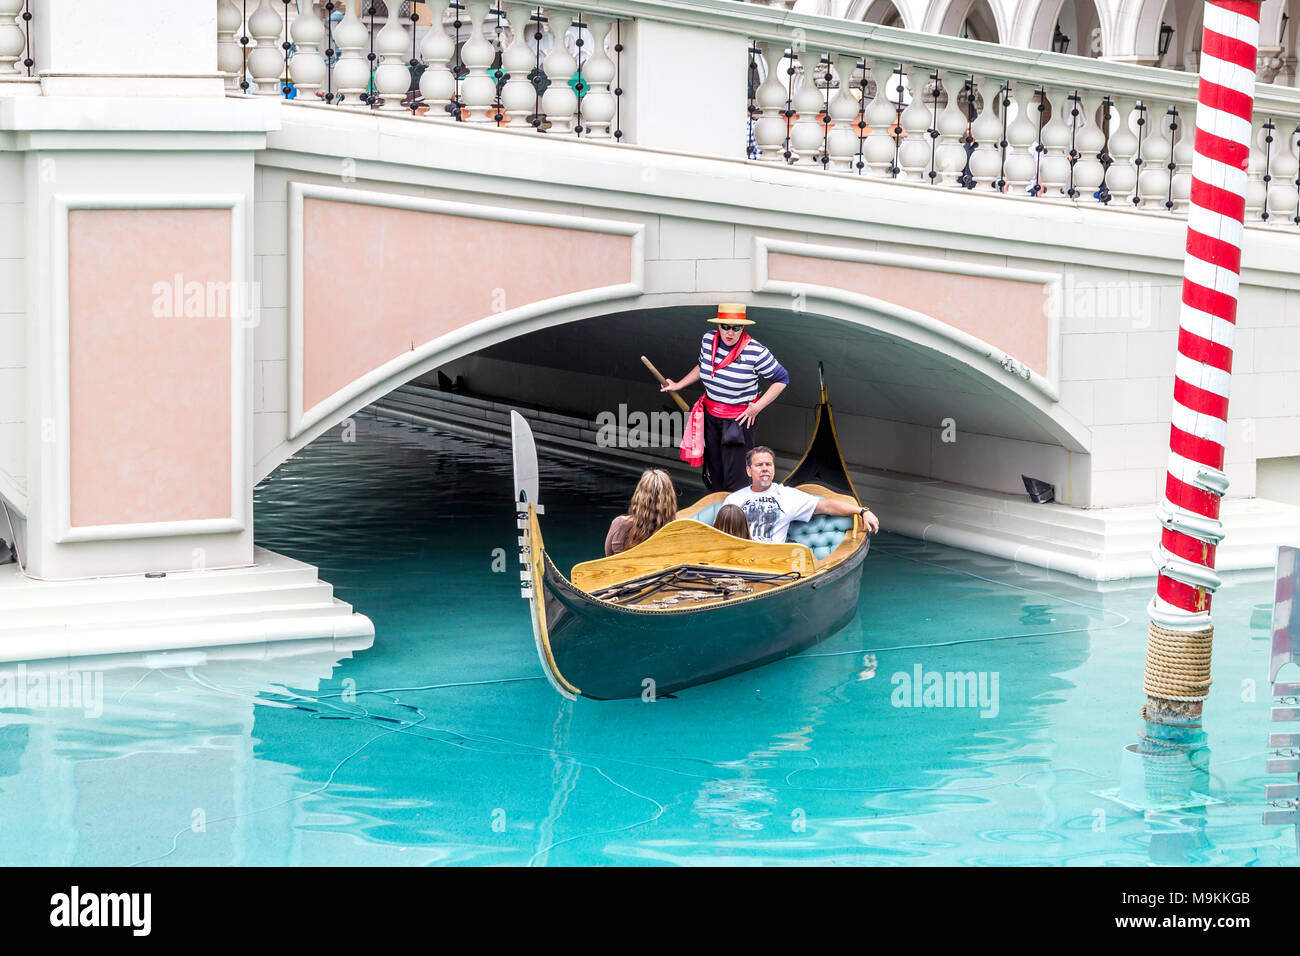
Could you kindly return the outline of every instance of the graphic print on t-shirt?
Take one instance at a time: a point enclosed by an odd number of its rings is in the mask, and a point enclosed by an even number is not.
[[[740,505],[747,515],[752,539],[762,541],[771,541],[782,517],[782,509],[777,498],[771,494],[751,498]]]

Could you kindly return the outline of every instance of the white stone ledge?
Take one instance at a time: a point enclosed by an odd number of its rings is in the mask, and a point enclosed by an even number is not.
[[[280,128],[280,104],[274,99],[245,97],[225,97],[190,99],[143,97],[40,96],[30,97],[0,98],[0,131],[121,132],[137,133],[156,132],[264,133]]]
[[[153,580],[137,574],[105,579],[51,582],[31,580],[14,564],[0,566],[0,601],[7,611],[0,623],[0,661],[58,659],[105,654],[327,638],[350,639],[374,637],[371,621],[334,597],[330,585],[319,581],[315,567],[258,547],[251,568],[175,572]]]

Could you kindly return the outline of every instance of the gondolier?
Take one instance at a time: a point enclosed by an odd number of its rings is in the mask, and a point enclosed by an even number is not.
[[[698,364],[679,381],[667,380],[661,391],[674,392],[700,381],[706,392],[690,411],[680,456],[694,466],[704,465],[705,486],[711,491],[733,491],[750,484],[745,469],[745,456],[755,443],[755,424],[758,414],[778,397],[788,383],[788,374],[767,348],[749,335],[746,327],[756,324],[747,318],[744,304],[721,304],[715,317],[707,320],[718,327],[703,334]],[[760,376],[772,383],[759,398],[758,380]]]

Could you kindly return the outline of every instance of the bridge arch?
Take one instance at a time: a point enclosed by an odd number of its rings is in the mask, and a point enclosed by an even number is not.
[[[886,287],[879,295],[862,292],[855,275],[875,283],[906,276],[910,261],[904,257],[830,249],[776,240],[757,240],[753,249],[753,288],[720,294],[691,292],[645,293],[638,268],[630,266],[630,281],[574,290],[493,313],[490,287],[474,288],[471,298],[484,304],[478,317],[419,342],[357,374],[316,401],[303,397],[307,383],[320,376],[311,361],[331,358],[301,339],[313,316],[300,314],[291,390],[298,390],[288,434],[270,447],[258,449],[255,480],[260,480],[291,454],[371,402],[421,375],[489,350],[510,350],[510,343],[550,329],[560,338],[559,352],[576,357],[590,345],[585,372],[607,374],[607,356],[621,348],[632,356],[632,368],[614,372],[629,388],[654,393],[635,356],[657,350],[665,374],[678,375],[689,365],[709,311],[718,300],[744,301],[760,320],[761,338],[790,367],[797,384],[789,396],[803,408],[816,402],[810,370],[825,360],[839,410],[864,419],[889,421],[900,427],[936,431],[945,417],[957,417],[965,434],[1056,447],[1066,453],[1088,454],[1091,434],[1058,403],[1052,275],[952,264],[929,280],[942,298],[960,287],[980,305],[979,296],[1015,296],[1015,282],[1023,286],[1019,305],[1034,304],[1042,313],[1042,348],[999,344],[982,337],[980,328],[928,313],[922,301]],[[365,321],[378,337],[394,315]],[[637,227],[626,227],[629,250],[637,248]],[[525,347],[516,360],[528,365],[533,357]],[[915,471],[892,460],[885,468]],[[294,295],[302,312],[303,292]]]

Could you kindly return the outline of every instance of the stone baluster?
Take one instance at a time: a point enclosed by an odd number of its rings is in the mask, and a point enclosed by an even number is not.
[[[1189,205],[1191,181],[1191,166],[1194,153],[1195,123],[1195,108],[1193,104],[1178,104],[1179,115],[1177,121],[1177,130],[1170,163],[1172,164],[1170,197],[1173,203],[1172,211],[1179,215],[1186,215]]]
[[[1006,136],[1008,144],[1003,174],[1012,195],[1024,195],[1035,180],[1037,169],[1037,159],[1035,147],[1038,131],[1036,90],[1032,83],[1019,82],[1012,85],[1012,95],[1015,116],[1008,126]]]
[[[0,81],[15,79],[17,75],[16,69],[25,47],[25,38],[23,30],[18,26],[17,18],[23,7],[23,0],[0,0]],[[220,32],[221,18],[221,7],[218,16]],[[242,66],[242,55],[240,61]]]
[[[350,106],[365,105],[361,100],[367,93],[370,77],[370,68],[363,52],[369,41],[369,34],[365,24],[361,21],[353,4],[347,2],[344,6],[344,17],[334,29],[334,41],[339,53],[339,58],[334,68],[334,83],[340,101]]]
[[[1268,197],[1268,184],[1265,180],[1269,163],[1266,148],[1272,146],[1266,141],[1271,131],[1267,127],[1268,117],[1256,117],[1254,133],[1249,154],[1245,200],[1245,220],[1247,224],[1265,222],[1264,212]]]
[[[1106,143],[1106,138],[1098,122],[1099,111],[1101,107],[1101,93],[1085,90],[1077,93],[1078,98],[1070,101],[1070,112],[1074,134],[1073,146],[1075,155],[1072,176],[1073,200],[1093,202],[1096,193],[1102,182],[1105,171],[1100,158]]]
[[[611,87],[616,75],[615,64],[606,51],[606,46],[614,21],[608,17],[591,15],[587,17],[589,42],[585,47],[585,59],[581,71],[588,88],[582,100],[582,111],[584,135],[597,139],[611,139],[610,125],[615,115],[616,103]]]
[[[256,45],[248,55],[248,70],[257,87],[256,94],[264,96],[278,96],[282,95],[281,80],[284,64],[282,51],[279,45],[283,24],[280,14],[273,5],[273,0],[261,0],[260,5],[248,18],[248,31],[256,41]]]
[[[818,87],[815,67],[816,61],[811,53],[805,53],[802,62],[797,57],[793,60],[801,69],[791,106],[798,116],[790,133],[791,149],[798,157],[797,162],[812,164],[824,143],[824,128],[819,118],[823,107],[823,91]],[[805,61],[810,61],[815,65],[809,66]]]
[[[567,34],[574,18],[568,13],[548,9],[549,26],[554,40],[553,47],[544,62],[544,71],[550,83],[542,97],[542,110],[546,117],[551,133],[566,134],[572,132],[573,117],[578,105],[578,97],[569,84],[577,69],[577,61],[568,49]]]
[[[492,122],[495,114],[496,84],[488,72],[495,57],[495,49],[484,35],[484,24],[489,6],[488,0],[468,0],[468,19],[466,39],[461,49],[460,59],[468,73],[461,81],[460,100],[462,107],[461,121],[481,124]]]
[[[1059,87],[1044,88],[1039,104],[1044,108],[1042,128],[1040,132],[1039,182],[1042,187],[1040,195],[1056,198],[1064,196],[1070,180],[1071,165],[1069,153],[1071,146],[1071,127],[1064,119],[1071,103],[1065,90]]]
[[[530,42],[540,29],[532,20],[532,8],[521,4],[511,4],[507,11],[509,24],[513,35],[512,42],[503,52],[503,68],[509,76],[501,94],[502,106],[507,118],[507,125],[513,127],[524,127],[529,125],[529,118],[538,108],[536,89],[528,78],[536,62],[536,53]]]
[[[445,16],[448,5],[447,0],[432,0],[428,7],[431,17],[430,26],[420,46],[421,56],[427,66],[420,80],[421,95],[428,108],[428,116],[438,121],[455,122],[455,117],[449,112],[448,107],[456,93],[456,79],[449,67],[455,53],[455,44],[445,27]]]
[[[901,77],[893,71],[893,64],[873,59],[870,63],[871,76],[876,85],[875,95],[866,111],[866,118],[870,131],[864,145],[865,161],[876,177],[891,178],[896,175],[897,134],[897,111],[894,98],[896,86],[901,85]]]
[[[859,141],[858,132],[855,125],[859,109],[858,103],[851,91],[851,82],[857,61],[855,56],[841,54],[836,56],[835,66],[838,77],[837,89],[829,104],[829,115],[833,125],[827,136],[826,143],[831,169],[842,171],[852,171]]]
[[[1269,168],[1271,178],[1268,187],[1268,210],[1270,214],[1269,222],[1280,225],[1288,224],[1294,220],[1300,195],[1296,183],[1297,175],[1300,171],[1300,164],[1293,150],[1294,132],[1287,132],[1295,123],[1281,122],[1273,133],[1272,153]]]
[[[386,112],[404,111],[403,101],[410,89],[411,75],[407,60],[410,54],[410,37],[398,14],[399,5],[395,1],[388,4],[388,14],[386,22],[375,36],[374,49],[380,60],[373,77],[375,98],[379,109]]]
[[[1030,116],[1037,125],[1037,130],[1035,182],[1038,188],[1035,195],[1051,196],[1054,200],[1065,194],[1065,186],[1070,177],[1070,161],[1066,154],[1070,149],[1070,127],[1061,122],[1060,114],[1061,102],[1065,98],[1060,89],[1040,86],[1037,90],[1037,102],[1030,107]]]
[[[1111,201],[1127,206],[1137,184],[1137,167],[1134,162],[1139,142],[1132,125],[1136,104],[1135,97],[1113,97],[1109,117],[1107,151],[1112,161],[1106,173],[1105,182]]]
[[[932,155],[931,137],[932,109],[926,101],[925,93],[929,72],[925,67],[914,65],[907,67],[907,84],[910,100],[899,121],[906,135],[899,148],[898,163],[908,181],[928,181]]]
[[[1148,103],[1142,151],[1142,163],[1138,181],[1138,192],[1142,208],[1166,210],[1170,185],[1170,172],[1168,165],[1172,151],[1169,140],[1168,128],[1171,118],[1154,103]]]
[[[952,71],[941,71],[940,76],[947,103],[939,114],[935,125],[939,135],[935,153],[935,170],[938,175],[938,181],[947,186],[960,187],[959,178],[966,166],[967,154],[964,142],[970,123],[966,109],[963,104],[963,94],[966,89],[966,76]]]
[[[291,77],[298,95],[311,100],[315,99],[315,92],[324,87],[327,76],[327,65],[320,46],[327,33],[314,4],[305,4],[291,26],[290,35],[297,50],[290,61]]]
[[[973,86],[979,93],[983,106],[973,123],[971,131],[977,148],[970,155],[970,171],[978,189],[988,189],[1001,176],[1003,157],[1003,128],[1002,117],[1010,106],[1002,104],[1010,99],[1002,92],[1002,85],[999,81],[976,75],[973,80]]]
[[[242,11],[233,0],[218,0],[217,23],[218,45],[218,69],[225,78],[225,85],[228,90],[238,90],[243,66],[243,50],[235,35],[240,34],[243,23]],[[0,0],[0,77],[7,75],[9,68],[6,64],[6,27],[12,25],[12,18],[6,15],[6,8],[12,6],[21,8],[21,0]],[[18,37],[20,54],[22,36],[19,30]]]
[[[759,161],[769,163],[785,162],[786,140],[788,129],[788,122],[785,112],[787,104],[787,87],[784,81],[786,56],[785,49],[774,41],[766,41],[763,46],[763,54],[767,69],[767,76],[757,90],[757,101],[763,114],[755,125],[755,140],[760,152]]]

